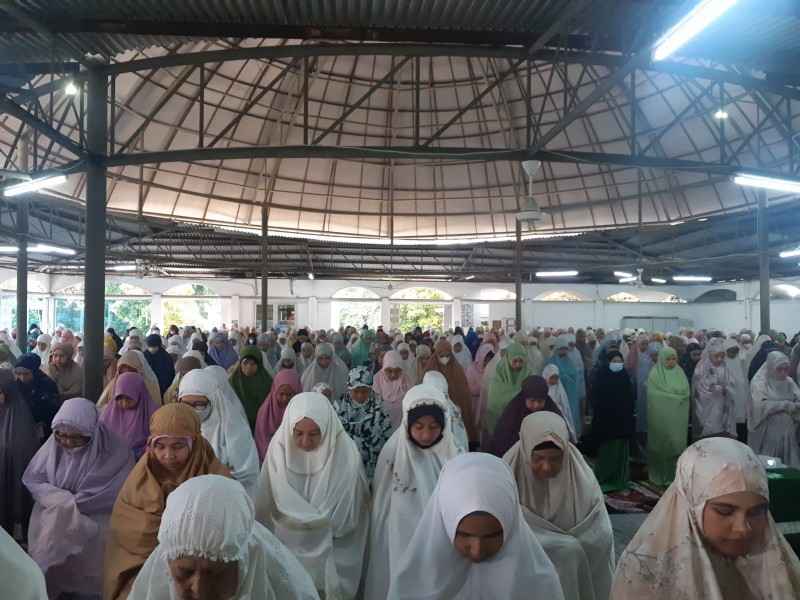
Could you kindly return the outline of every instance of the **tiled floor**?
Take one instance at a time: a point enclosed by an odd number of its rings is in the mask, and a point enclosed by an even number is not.
[[[611,521],[614,537],[614,542],[616,557],[618,559],[622,552],[638,530],[648,515],[644,513],[637,513],[633,514],[613,514],[609,516]]]

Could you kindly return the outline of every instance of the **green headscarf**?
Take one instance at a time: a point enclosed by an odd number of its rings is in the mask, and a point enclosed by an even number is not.
[[[494,376],[489,385],[488,393],[487,426],[491,433],[507,405],[520,391],[524,380],[529,376],[534,375],[526,348],[517,342],[509,344],[502,359],[498,365]],[[524,362],[523,368],[518,371],[512,371],[511,362],[516,358],[521,358]]]
[[[648,392],[653,391],[663,394],[667,394],[681,397],[689,395],[690,391],[689,383],[684,372],[677,364],[675,368],[669,369],[666,366],[666,359],[670,356],[677,357],[676,351],[670,347],[664,347],[659,352],[657,361],[650,373],[647,383]]]
[[[362,332],[351,353],[350,367],[360,366],[365,362],[371,359],[370,354],[370,345],[366,341],[367,337],[371,338],[372,342],[376,342],[376,332],[370,329]]]
[[[229,382],[243,405],[251,430],[254,431],[259,408],[263,403],[270,391],[272,383],[272,378],[266,370],[263,364],[263,356],[261,350],[256,346],[242,346],[239,355],[239,364],[236,370],[229,378]],[[247,378],[242,372],[241,363],[246,356],[254,359],[257,365],[257,371],[255,375]]]

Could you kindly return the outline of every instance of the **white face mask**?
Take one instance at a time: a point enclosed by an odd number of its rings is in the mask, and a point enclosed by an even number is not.
[[[154,354],[158,353],[159,349],[159,347],[148,347],[148,351],[152,354]]]
[[[201,421],[205,421],[212,414],[213,406],[209,403],[208,405],[202,408],[197,407],[193,407]]]
[[[450,359],[450,357],[448,356],[446,357],[439,357],[438,360],[439,364],[440,364],[443,366],[447,365],[449,363]]]

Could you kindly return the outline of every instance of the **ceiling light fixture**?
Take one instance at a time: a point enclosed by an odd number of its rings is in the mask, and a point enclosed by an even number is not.
[[[621,271],[614,271],[614,276],[622,278],[625,278],[634,277],[633,274]]]
[[[713,278],[706,276],[674,276],[672,281],[693,282],[710,282]]]
[[[137,270],[137,266],[135,265],[115,265],[111,267],[111,270],[121,272],[128,272],[128,271],[132,272]]]
[[[751,175],[743,173],[733,176],[733,182],[739,185],[762,188],[779,191],[783,191],[800,194],[800,182],[796,179],[788,179]]]
[[[75,255],[75,251],[71,249],[58,247],[44,244],[33,245],[27,247],[27,251],[30,253],[54,254]],[[0,252],[13,253],[18,252],[19,248],[16,246],[0,246]]]
[[[668,282],[664,279],[660,278],[651,278],[651,282],[656,283],[664,284]]]
[[[78,89],[76,85],[71,81],[70,81],[64,89],[64,93],[67,95],[73,96],[77,94],[78,93]]]
[[[631,276],[629,277],[620,278],[619,283],[624,283],[633,282],[637,281],[637,278],[633,276]]]
[[[714,113],[714,117],[720,120],[728,119],[729,115],[725,110],[724,108],[720,108],[719,110]]]
[[[66,177],[63,175],[52,176],[44,177],[21,183],[12,185],[3,189],[3,195],[6,197],[16,196],[24,193],[36,191],[45,187],[52,187],[66,182]]]
[[[663,60],[675,52],[733,6],[738,0],[701,0],[689,13],[663,35],[655,45],[652,57],[654,61]]]
[[[797,248],[792,250],[789,250],[780,252],[779,256],[782,258],[788,258],[798,256],[800,256],[800,247]]]
[[[538,277],[572,277],[578,275],[578,271],[541,271],[534,274]]]
[[[314,280],[315,278],[315,277],[314,273],[310,272],[307,275],[309,280]]]
[[[465,277],[465,280],[471,280],[475,278],[475,275],[470,275]]]
[[[698,219],[698,222],[705,222],[709,219],[707,218],[702,218]]]

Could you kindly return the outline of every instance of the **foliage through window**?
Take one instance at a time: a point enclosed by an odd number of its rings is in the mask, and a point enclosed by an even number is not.
[[[579,302],[583,300],[575,295],[569,292],[565,291],[554,291],[539,300],[549,302]]]

